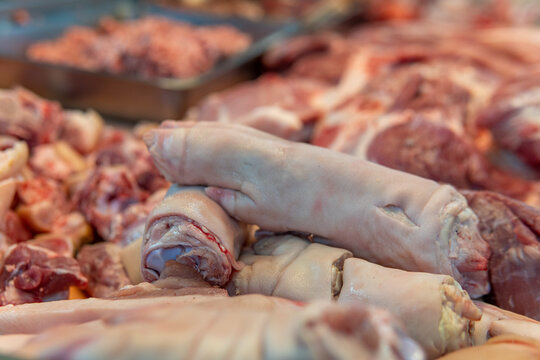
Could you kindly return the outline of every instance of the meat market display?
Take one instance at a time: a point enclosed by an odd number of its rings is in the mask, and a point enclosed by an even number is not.
[[[162,123],[141,122],[135,126],[115,126],[92,109],[70,109],[19,86],[0,91],[0,354],[17,358],[70,359],[138,358],[329,359],[537,359],[540,355],[540,156],[538,110],[540,30],[534,26],[540,7],[526,1],[363,1],[360,16],[339,27],[318,30],[275,43],[261,58],[261,76],[205,96],[180,119],[162,119]],[[74,27],[60,38],[30,46],[27,54],[35,59],[97,71],[153,77],[191,77],[203,74],[224,58],[249,48],[250,36],[227,26],[196,26],[155,16],[125,22],[104,18],[97,29]],[[194,8],[212,7],[249,16],[292,14],[297,10],[286,1],[201,2],[182,4]],[[304,1],[297,7],[316,7],[316,1]]]
[[[77,27],[71,28],[57,40],[36,43],[28,48],[27,54],[30,59],[56,64],[66,65],[92,71],[104,71],[116,74],[127,74],[145,77],[165,77],[184,78],[193,77],[207,72],[220,60],[245,50],[252,41],[249,36],[229,26],[205,26],[197,27],[186,23],[158,17],[147,17],[137,20],[122,22],[109,18],[102,19],[99,28]]]

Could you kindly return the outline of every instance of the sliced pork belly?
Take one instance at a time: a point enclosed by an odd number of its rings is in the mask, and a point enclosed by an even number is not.
[[[148,281],[155,281],[168,266],[167,261],[177,262],[197,269],[208,282],[217,285],[223,285],[228,282],[233,270],[241,268],[236,259],[239,255],[240,249],[247,236],[246,227],[231,218],[219,204],[209,198],[202,187],[182,187],[174,185],[170,188],[164,200],[159,203],[149,215],[143,239],[142,258],[142,270],[144,278]]]
[[[88,281],[87,292],[94,297],[106,297],[123,287],[132,284],[124,268],[121,256],[121,247],[112,243],[97,243],[99,244],[85,245],[77,255],[77,259],[80,265],[82,273],[87,277]]]
[[[381,310],[360,306],[345,306],[329,303],[322,303],[305,306],[293,305],[283,300],[276,301],[256,295],[228,298],[215,298],[205,301],[194,301],[181,305],[160,303],[130,311],[126,311],[98,322],[76,325],[68,325],[51,329],[31,339],[13,354],[28,357],[75,359],[83,355],[88,358],[135,357],[184,358],[188,357],[204,359],[220,357],[226,354],[231,358],[248,359],[332,358],[349,359],[424,359],[422,352],[412,340],[401,334],[390,315]]]
[[[0,134],[13,136],[28,142],[30,146],[51,142],[57,139],[63,119],[63,114],[61,106],[58,103],[45,100],[40,98],[36,95],[22,88],[17,88],[10,90],[0,90]]]
[[[236,219],[277,232],[295,230],[315,234],[328,239],[331,244],[351,251],[355,255],[383,265],[411,271],[421,271],[451,275],[473,295],[478,296],[488,292],[487,271],[488,246],[479,234],[477,227],[478,219],[468,206],[464,197],[452,187],[390,169],[347,155],[305,144],[289,142],[244,126],[228,124],[182,122],[175,128],[164,128],[147,133],[146,140],[156,165],[168,180],[180,183],[213,185],[205,191]]]
[[[78,262],[70,256],[62,256],[44,247],[24,243],[11,246],[6,252],[0,277],[0,301],[1,305],[12,304],[20,304],[30,302],[38,302],[57,299],[67,299],[69,286],[85,287],[88,282],[81,272]]]
[[[492,255],[489,261],[490,277],[495,303],[502,308],[540,320],[540,276],[540,240],[540,210],[515,200],[496,193],[483,191],[462,191],[474,212],[478,215],[480,221],[479,228],[483,237],[491,247]]]
[[[305,140],[309,138],[311,127],[321,114],[314,104],[314,98],[326,89],[325,85],[313,80],[298,78],[285,78],[271,74],[262,77],[254,81],[241,84],[223,92],[211,95],[201,102],[190,114],[191,119],[201,121],[214,121],[247,125],[283,138],[294,140]]]
[[[356,258],[351,258],[351,252],[311,242],[290,235],[264,238],[255,243],[252,249],[244,252],[240,259],[246,266],[234,275],[229,288],[235,294],[257,293],[278,296],[299,301],[308,301],[316,299],[336,300],[340,303],[349,304],[371,304],[385,308],[402,321],[408,334],[424,348],[428,357],[433,358],[472,344],[472,333],[475,321],[480,319],[481,311],[473,304],[468,295],[450,276],[411,272],[387,268]]]

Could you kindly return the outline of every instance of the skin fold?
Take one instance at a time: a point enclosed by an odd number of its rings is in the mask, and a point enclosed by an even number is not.
[[[240,260],[246,264],[244,268],[235,274],[229,286],[229,292],[235,294],[257,293],[282,297],[299,301],[334,300],[342,304],[369,304],[383,307],[395,315],[404,324],[408,334],[422,346],[429,358],[434,358],[444,354],[473,344],[473,333],[474,325],[483,313],[473,303],[466,292],[450,276],[406,271],[388,268],[356,258],[351,258],[351,252],[315,243],[290,235],[263,238],[243,253]]]
[[[247,127],[233,124],[199,123],[186,122],[178,123],[166,122],[160,129],[147,132],[145,141],[159,170],[169,181],[187,185],[208,185],[206,193],[236,219],[274,231],[288,231],[293,230],[315,234],[328,239],[331,245],[351,251],[354,255],[379,264],[411,271],[421,271],[451,275],[473,296],[479,296],[488,292],[487,272],[488,246],[478,233],[476,217],[467,205],[465,198],[452,187],[367,162],[354,157],[305,144],[289,142]]]

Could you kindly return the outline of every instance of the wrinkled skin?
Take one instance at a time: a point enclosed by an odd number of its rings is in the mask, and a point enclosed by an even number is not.
[[[228,124],[182,122],[177,124],[165,123],[162,128],[148,133],[145,139],[156,164],[168,180],[184,184],[199,184],[212,185],[205,191],[230,214],[241,221],[275,231],[295,230],[316,234],[328,239],[336,246],[350,250],[356,255],[384,265],[410,270],[450,274],[476,296],[488,292],[486,273],[489,252],[476,227],[476,218],[462,197],[453,188],[414,176],[389,169],[345,155],[308,145],[288,142],[246,127]],[[449,233],[442,232],[446,216],[457,228]],[[443,240],[447,235],[455,238]],[[453,248],[445,248],[451,243]],[[396,244],[389,248],[388,243]],[[391,186],[397,182],[399,187]]]

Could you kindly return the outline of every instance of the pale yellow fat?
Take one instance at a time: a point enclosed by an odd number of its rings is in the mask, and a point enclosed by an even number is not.
[[[452,301],[447,292],[449,287],[455,287],[458,292],[462,290],[460,285],[453,279],[442,284],[439,289],[442,302],[442,309],[441,316],[438,327],[442,342],[448,346],[445,350],[449,351],[456,350],[470,344],[471,340],[470,332],[471,332],[474,325],[470,320],[462,316],[462,314],[456,312],[456,305],[454,301]]]
[[[142,236],[140,238],[123,248],[120,253],[121,258],[123,265],[132,284],[136,284],[140,283],[144,281],[141,271],[141,258]]]

